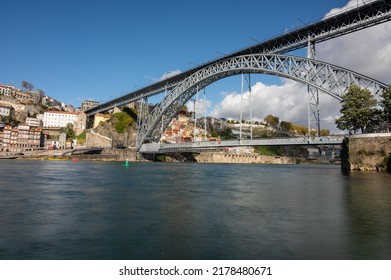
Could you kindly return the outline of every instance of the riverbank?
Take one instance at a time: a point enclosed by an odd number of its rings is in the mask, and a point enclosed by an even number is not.
[[[172,154],[157,156],[156,159],[157,161],[166,162],[187,162],[206,163],[249,164],[326,164],[339,165],[340,161],[339,160],[323,158],[313,159],[298,157],[276,156],[270,156],[262,155],[257,153],[237,154],[232,154],[221,152],[203,152],[205,153],[194,154],[188,153],[178,154]]]
[[[76,161],[80,160],[93,161],[127,161],[125,160],[133,161],[137,161],[136,153],[134,149],[122,149],[118,150],[104,149],[101,154],[79,154],[75,155],[65,154],[71,150],[50,150],[28,151],[22,155],[18,155],[16,159],[21,160],[72,160]]]
[[[179,153],[163,155],[156,155],[150,158],[144,157],[133,149],[104,149],[101,154],[68,155],[63,155],[70,150],[54,150],[30,151],[23,155],[19,155],[16,159],[23,160],[61,160],[84,161],[125,161],[127,160],[131,162],[142,161],[157,161],[170,163],[175,162],[215,163],[255,164],[341,164],[338,160],[322,158],[314,159],[310,159],[299,157],[277,156],[268,156],[257,153],[233,154],[221,152],[207,152],[194,154],[190,153]]]

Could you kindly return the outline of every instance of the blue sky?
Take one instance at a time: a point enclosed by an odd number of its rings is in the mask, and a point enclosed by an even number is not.
[[[53,98],[78,107],[86,98],[102,102],[115,98],[157,81],[169,72],[182,71],[236,50],[273,37],[287,31],[324,18],[326,14],[362,4],[362,0],[332,0],[324,1],[302,0],[291,1],[231,0],[201,0],[193,1],[165,0],[145,0],[141,1],[121,0],[82,0],[54,1],[2,0],[0,8],[0,30],[1,34],[0,55],[0,84],[13,84],[19,88],[22,80],[26,80]],[[361,73],[387,83],[391,83],[389,72],[391,65],[391,22],[377,26],[317,44],[317,58]],[[253,119],[262,119],[270,113],[283,120],[305,125],[307,117],[307,94],[306,87],[291,81],[264,75],[252,75],[253,109]],[[237,76],[219,81],[207,87],[207,113],[216,117],[239,118],[241,77]],[[336,131],[335,119],[339,117],[340,103],[331,97],[320,95],[321,127]],[[297,51],[297,55],[306,55],[306,49]],[[148,100],[153,103],[160,100],[156,97]]]
[[[66,103],[78,106],[85,99],[92,98],[98,101],[104,101],[126,93],[160,78],[166,71],[185,70],[198,64],[254,43],[254,39],[263,40],[306,23],[320,19],[332,8],[346,5],[346,0],[318,1],[305,0],[297,1],[261,1],[257,0],[227,1],[200,0],[196,1],[160,0],[131,1],[119,0],[104,1],[100,0],[37,1],[3,0],[1,4],[0,30],[1,34],[0,56],[1,60],[0,77],[0,84],[15,84],[18,88],[22,79],[31,82],[36,88],[44,90],[46,94]],[[221,88],[226,91],[240,89],[240,83],[234,88]]]

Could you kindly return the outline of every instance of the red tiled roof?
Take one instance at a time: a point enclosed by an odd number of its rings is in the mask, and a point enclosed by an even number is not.
[[[45,113],[50,113],[65,114],[78,115],[81,113],[79,112],[72,112],[58,111],[48,111]]]

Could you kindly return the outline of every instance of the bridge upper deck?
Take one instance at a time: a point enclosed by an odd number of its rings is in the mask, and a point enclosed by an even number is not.
[[[205,63],[181,73],[145,87],[129,93],[121,97],[111,100],[85,112],[89,116],[106,111],[114,107],[123,105],[130,102],[146,97],[158,94],[171,89],[186,78],[199,70],[212,64],[235,56],[254,53],[284,53],[307,46],[309,39],[313,42],[320,42],[362,29],[386,22],[391,20],[391,1],[385,0],[376,0],[325,18],[319,21],[294,30],[245,48],[211,61]]]

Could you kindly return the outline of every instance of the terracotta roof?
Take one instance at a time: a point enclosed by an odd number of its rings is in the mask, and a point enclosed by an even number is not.
[[[72,112],[58,111],[47,111],[50,113],[66,114],[74,115],[78,115],[81,113],[79,112]]]

